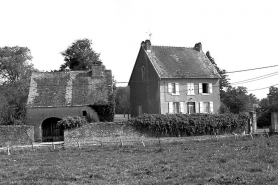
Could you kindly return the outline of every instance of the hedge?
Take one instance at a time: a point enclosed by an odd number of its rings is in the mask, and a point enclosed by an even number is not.
[[[167,115],[159,114],[144,114],[129,121],[129,122],[136,130],[144,133],[150,136],[163,137],[191,136],[204,135],[220,134],[236,132],[237,133],[241,133],[245,130],[246,126],[249,122],[249,116],[243,113],[239,114],[230,114],[232,113],[224,114],[203,114],[199,113],[197,114],[165,114]]]

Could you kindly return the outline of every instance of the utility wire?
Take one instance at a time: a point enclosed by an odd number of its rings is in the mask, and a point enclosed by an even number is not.
[[[269,88],[273,86],[274,86],[278,85],[278,84],[276,84],[266,87],[257,89],[247,90],[248,91],[255,91]]]
[[[257,68],[248,69],[244,70],[240,70],[236,71],[226,72],[227,73],[232,73],[241,72],[254,70],[267,68],[276,67],[278,66],[278,65],[272,65],[274,66],[269,66]]]
[[[251,82],[260,80],[271,77],[278,75],[278,70],[277,72],[271,73],[264,75],[248,79],[236,82],[230,83],[232,85],[247,83],[250,83]]]

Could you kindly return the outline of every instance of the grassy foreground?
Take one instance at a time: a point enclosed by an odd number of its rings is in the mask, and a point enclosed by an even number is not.
[[[46,149],[35,151],[17,151],[9,156],[0,152],[0,184],[123,184],[127,185],[134,184],[155,184],[159,185],[178,184],[245,184],[259,185],[264,184],[278,184],[278,136],[273,136],[269,138],[255,138],[251,141],[250,137],[241,138],[237,140],[230,138],[215,140],[197,141],[177,142],[159,145],[146,146],[145,149],[142,145],[126,146],[120,148],[116,146],[94,147],[90,147],[79,150],[75,149],[57,150]]]

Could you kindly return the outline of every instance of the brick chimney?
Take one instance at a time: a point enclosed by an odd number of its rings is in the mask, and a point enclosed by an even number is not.
[[[103,66],[100,64],[93,64],[92,67],[92,78],[98,78],[103,77]]]
[[[202,50],[202,46],[201,42],[197,43],[196,43],[194,47],[194,51],[195,50],[199,52],[203,51]]]
[[[143,46],[141,42],[141,44],[147,52],[151,52],[151,44],[150,40],[146,40],[143,44]]]

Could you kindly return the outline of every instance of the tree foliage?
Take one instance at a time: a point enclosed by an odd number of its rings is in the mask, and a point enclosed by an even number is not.
[[[273,86],[269,88],[269,92],[267,96],[267,98],[264,98],[260,101],[259,106],[257,113],[258,117],[257,122],[258,127],[269,127],[271,124],[271,112],[276,111],[277,113],[278,109],[278,88]]]
[[[221,76],[219,84],[220,86],[220,98],[222,99],[224,93],[225,93],[224,89],[228,88],[230,85],[229,79],[227,73],[226,75],[226,70],[220,69],[217,65],[214,58],[212,58],[209,51],[208,52],[207,50],[206,55],[211,62],[212,63],[219,74]]]
[[[129,87],[117,87],[116,90],[115,100],[116,102],[116,114],[124,114],[124,115],[129,113],[130,105],[130,94]]]
[[[92,41],[88,39],[79,39],[72,43],[65,51],[61,52],[64,58],[65,63],[60,66],[60,71],[64,71],[68,69],[71,70],[90,70],[93,64],[94,65],[101,65],[102,63],[100,59],[100,54],[95,52],[92,48]]]
[[[252,94],[247,95],[247,88],[245,87],[240,86],[236,87],[229,86],[225,92],[224,94],[223,92],[222,102],[229,108],[230,112],[234,113],[238,114],[236,113],[244,112],[253,111],[254,109],[253,105],[258,103],[260,101]]]
[[[236,113],[236,114],[240,112],[253,111],[254,109],[254,104],[257,104],[259,101],[253,93],[252,95],[252,93],[248,95],[247,88],[245,87],[240,86],[236,87],[231,86],[226,70],[220,69],[217,65],[215,61],[211,56],[209,50],[206,54],[206,55],[213,65],[221,77],[220,80],[220,101],[221,99],[220,113],[227,113],[231,112],[232,113]]]
[[[0,100],[1,104],[0,109],[0,124],[16,124],[21,123],[25,121],[25,114],[26,110],[25,110],[28,94],[30,77],[31,73],[35,70],[29,62],[32,58],[30,50],[26,47],[14,46],[16,47],[6,47],[0,48]]]

